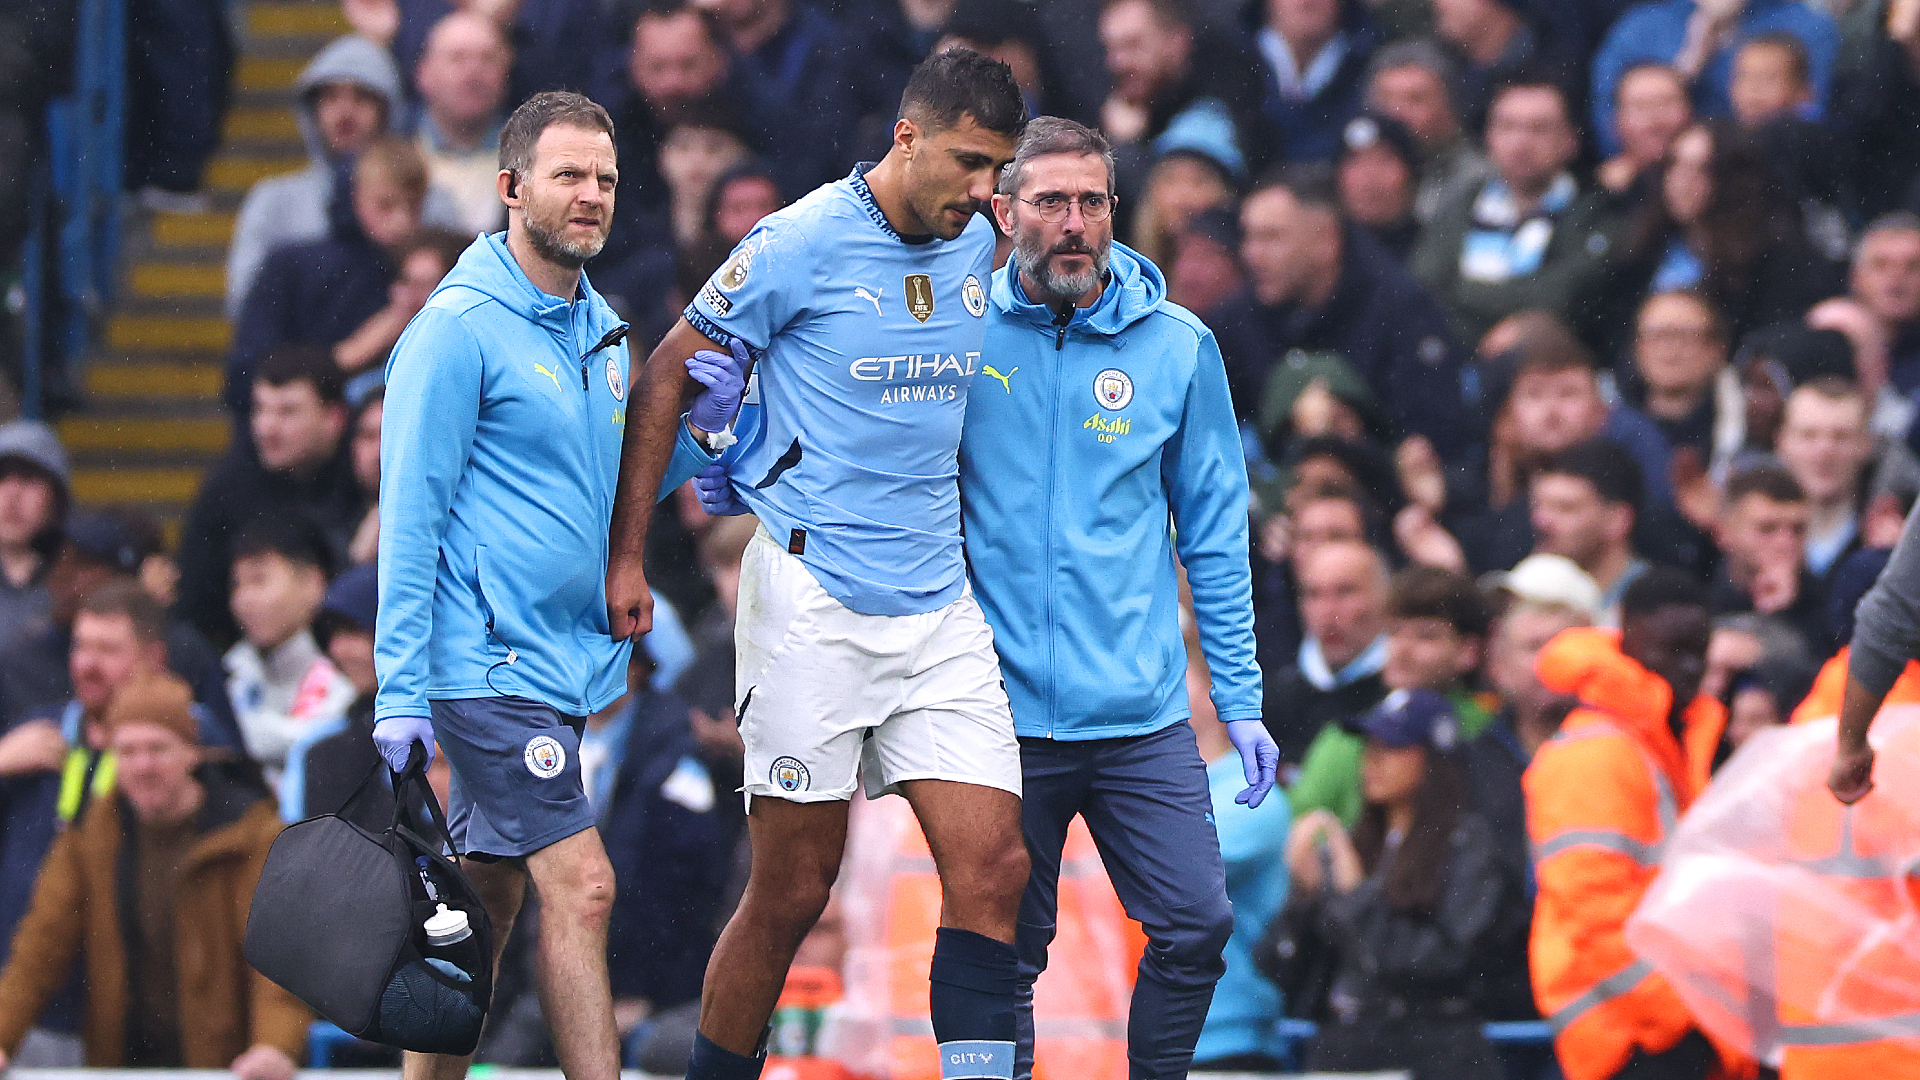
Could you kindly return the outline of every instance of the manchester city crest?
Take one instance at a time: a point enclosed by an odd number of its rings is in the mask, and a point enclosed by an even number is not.
[[[605,367],[606,377],[610,392],[616,401],[624,400],[625,386],[616,355],[608,354]]]
[[[805,790],[810,782],[810,772],[804,764],[792,756],[782,756],[775,759],[770,768],[770,780],[783,791],[790,792]]]
[[[986,308],[986,299],[984,291],[977,277],[970,274],[964,280],[961,293],[963,303],[967,311],[976,318],[984,316]]]
[[[1134,393],[1132,381],[1126,373],[1118,369],[1104,369],[1096,375],[1093,384],[1093,390],[1100,407],[1109,410],[1119,410],[1125,408],[1130,402]]]
[[[563,746],[555,739],[549,736],[541,735],[533,738],[526,744],[523,755],[524,762],[530,773],[541,779],[550,779],[560,774],[565,768],[566,754]]]

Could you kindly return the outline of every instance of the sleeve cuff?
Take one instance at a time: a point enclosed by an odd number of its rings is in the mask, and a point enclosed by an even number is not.
[[[698,306],[696,302],[687,305],[682,314],[683,318],[696,330],[711,340],[724,346],[736,336],[717,323]]]

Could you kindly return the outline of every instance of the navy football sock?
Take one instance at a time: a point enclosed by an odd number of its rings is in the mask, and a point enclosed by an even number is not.
[[[1013,1074],[1018,978],[1017,954],[1014,946],[970,931],[941,926],[938,930],[931,969],[931,1019],[940,1048],[941,1080],[1010,1080]]]
[[[759,1080],[765,1061],[765,1052],[753,1057],[743,1056],[725,1049],[697,1031],[686,1074],[687,1080]]]

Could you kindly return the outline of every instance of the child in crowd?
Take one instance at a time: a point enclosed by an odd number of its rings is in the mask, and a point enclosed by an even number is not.
[[[260,763],[277,792],[290,748],[313,724],[338,720],[357,696],[353,683],[323,654],[311,627],[326,594],[330,557],[323,541],[309,524],[281,519],[262,522],[244,532],[234,547],[231,609],[243,637],[224,657],[230,696],[248,754]]]

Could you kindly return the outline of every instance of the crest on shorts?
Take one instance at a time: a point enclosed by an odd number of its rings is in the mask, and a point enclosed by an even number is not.
[[[908,312],[918,321],[925,324],[935,311],[934,295],[930,276],[923,274],[906,275],[903,281],[905,299]]]
[[[523,759],[530,773],[541,779],[550,779],[559,775],[565,768],[566,754],[563,746],[555,739],[549,736],[541,735],[530,739],[524,748]]]
[[[810,773],[806,766],[796,758],[789,756],[782,756],[775,759],[770,768],[770,781],[785,792],[793,792],[805,790],[810,782]]]
[[[986,297],[980,282],[975,275],[969,274],[963,282],[961,293],[963,303],[969,313],[975,317],[983,317],[986,307]]]
[[[1123,371],[1109,368],[1101,371],[1094,378],[1093,389],[1097,400],[1102,408],[1113,410],[1124,409],[1130,402],[1135,391],[1130,377]]]
[[[607,383],[614,399],[619,402],[624,399],[625,387],[624,379],[620,370],[617,357],[610,353],[607,358],[605,367]]]
[[[743,244],[719,272],[716,279],[720,289],[731,292],[747,282],[752,260],[752,251]]]

